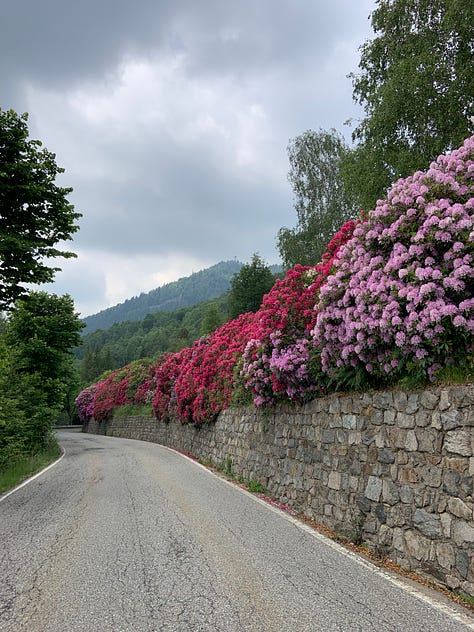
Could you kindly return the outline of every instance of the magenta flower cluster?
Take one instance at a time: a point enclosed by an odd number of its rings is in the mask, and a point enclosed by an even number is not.
[[[94,408],[94,404],[95,394],[99,383],[96,383],[91,385],[79,393],[75,401],[76,406],[78,413],[79,418],[82,423],[87,422],[93,416]]]
[[[449,155],[439,157],[426,172],[417,172],[411,177],[398,181],[389,192],[387,200],[378,201],[376,207],[354,231],[354,237],[341,249],[332,274],[321,289],[316,324],[312,332],[315,345],[321,351],[322,370],[333,375],[345,366],[362,367],[370,374],[381,376],[399,373],[411,363],[415,363],[433,377],[437,367],[447,362],[461,361],[473,351],[474,318],[473,313],[474,257],[474,137],[466,140],[463,146]]]

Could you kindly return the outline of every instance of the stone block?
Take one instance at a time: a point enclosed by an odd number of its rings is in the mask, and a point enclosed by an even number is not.
[[[415,428],[415,418],[413,414],[408,414],[404,412],[398,412],[396,420],[396,425],[400,428]]]
[[[433,410],[437,407],[439,400],[439,396],[436,392],[432,391],[425,391],[421,393],[420,399],[420,403],[422,407],[429,410]]]
[[[406,440],[406,430],[397,427],[393,427],[390,432],[390,436],[392,444],[392,448],[404,449]]]
[[[333,430],[323,430],[322,437],[322,443],[327,445],[328,444],[333,444],[335,441],[335,431]]]
[[[393,407],[393,394],[390,392],[377,392],[373,394],[372,400],[374,408],[385,410],[389,409]]]
[[[469,506],[460,499],[455,497],[450,497],[447,504],[449,512],[455,516],[461,518],[465,520],[473,520],[473,511],[472,506]]]
[[[377,460],[382,463],[389,464],[391,464],[395,462],[395,457],[393,451],[389,448],[383,448],[378,451],[378,453]]]
[[[376,501],[374,502],[379,502],[381,496],[382,490],[382,480],[374,476],[369,476],[369,477],[365,491],[365,496],[371,500]]]
[[[342,427],[342,418],[339,414],[335,414],[330,417],[329,422],[329,428],[333,429]]]
[[[357,419],[356,415],[352,414],[346,414],[342,416],[342,427],[346,429],[353,430],[355,430],[357,426]]]
[[[448,543],[438,543],[436,546],[436,554],[438,562],[440,566],[446,569],[450,569],[454,566],[455,562],[454,550],[452,545]]]
[[[408,485],[402,485],[399,489],[399,493],[401,502],[406,504],[410,504],[413,502],[414,494],[412,487]]]
[[[381,524],[385,524],[387,521],[387,516],[386,511],[384,505],[381,503],[374,508],[374,513],[377,519]]]
[[[467,458],[461,457],[452,457],[444,456],[442,464],[445,469],[455,471],[460,473],[467,472],[469,468],[470,462]],[[474,470],[472,473],[474,474]]]
[[[468,595],[472,597],[474,597],[474,582],[465,581],[460,584],[460,587],[463,592]]]
[[[451,403],[449,394],[448,390],[444,389],[440,391],[440,397],[438,406],[439,410],[444,411],[445,411],[450,407]]]
[[[399,551],[403,552],[405,549],[404,533],[402,528],[397,527],[393,529],[393,533],[392,544],[393,548]]]
[[[460,520],[453,520],[452,529],[452,536],[454,541],[458,546],[462,546],[465,543],[474,543],[474,524],[470,523]]]
[[[360,431],[349,431],[348,436],[348,444],[351,445],[356,445],[360,444],[362,439],[362,435]]]
[[[438,430],[442,430],[441,415],[438,411],[433,411],[431,414],[431,423],[430,425],[434,428]]]
[[[433,514],[428,512],[423,509],[416,509],[413,516],[413,523],[415,527],[425,535],[431,538],[442,536],[442,529],[439,515]]]
[[[453,430],[446,433],[444,444],[444,449],[448,452],[464,456],[471,457],[472,455],[472,447],[471,443],[472,439],[472,432],[468,430]]]
[[[457,570],[463,579],[467,579],[469,570],[469,557],[466,551],[458,550],[456,556],[455,566]]]
[[[418,450],[418,442],[416,434],[414,430],[409,430],[406,434],[405,443],[405,449],[409,452],[414,452]]]
[[[396,413],[392,409],[388,409],[383,411],[383,421],[384,425],[392,425],[395,423]]]
[[[368,514],[371,510],[371,502],[367,497],[363,496],[360,496],[356,501],[356,503],[358,507],[363,514]]]
[[[447,575],[446,578],[446,583],[448,587],[454,590],[458,589],[460,587],[461,583],[458,577],[454,575]]]
[[[339,490],[341,487],[341,473],[333,471],[332,470],[329,474],[328,481],[328,487],[331,489],[335,490]]]
[[[405,539],[406,546],[406,550],[411,557],[420,560],[424,560],[428,559],[429,555],[430,547],[430,540],[411,530],[406,530],[404,535]]]
[[[332,414],[339,413],[341,408],[340,403],[340,399],[338,395],[335,395],[330,398],[329,408],[329,412]]]
[[[416,435],[418,443],[418,450],[421,452],[427,452],[431,454],[435,451],[435,445],[438,439],[438,434],[435,430],[431,429],[416,429]]]
[[[463,416],[460,410],[451,410],[441,414],[441,419],[442,427],[446,430],[451,430],[459,427],[463,425]]]
[[[425,410],[419,410],[415,415],[415,423],[417,427],[424,427],[432,425],[433,417],[433,413]]]
[[[422,471],[421,477],[423,482],[427,485],[431,487],[436,488],[440,487],[442,482],[442,475],[443,471],[442,468],[436,467],[424,467]]]
[[[405,411],[406,409],[408,399],[407,394],[403,391],[397,391],[393,393],[394,407],[397,411]]]
[[[398,475],[398,481],[403,484],[404,483],[418,483],[418,476],[415,470],[409,466],[405,467],[400,467]]]
[[[444,537],[449,538],[451,537],[452,517],[450,514],[446,513],[441,513],[440,515],[440,519],[441,523],[442,533]]]
[[[382,500],[386,503],[390,505],[395,505],[399,500],[399,490],[397,485],[393,482],[389,480],[383,480],[382,489]]]

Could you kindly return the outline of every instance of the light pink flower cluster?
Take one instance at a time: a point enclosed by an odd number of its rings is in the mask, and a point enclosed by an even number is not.
[[[378,201],[377,206],[355,230],[353,239],[341,248],[333,273],[321,289],[316,324],[313,330],[314,342],[320,350],[323,370],[333,375],[346,366],[361,367],[373,375],[384,376],[401,371],[414,362],[432,377],[434,365],[456,360],[462,362],[462,356],[472,352],[474,328],[474,264],[474,137],[466,140],[463,146],[449,155],[439,157],[426,172],[417,172],[411,177],[399,180],[391,189],[386,200]]]

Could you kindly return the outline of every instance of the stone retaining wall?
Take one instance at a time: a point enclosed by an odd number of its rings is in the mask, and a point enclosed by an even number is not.
[[[224,411],[215,424],[200,428],[163,423],[151,418],[115,418],[101,424],[91,420],[85,431],[156,442],[213,462],[231,467],[233,473],[261,483],[276,497],[290,506],[339,533],[359,538],[403,567],[415,571],[451,588],[474,597],[474,384],[413,391],[390,391],[332,396],[315,400],[301,407],[280,407],[270,414],[249,407]]]

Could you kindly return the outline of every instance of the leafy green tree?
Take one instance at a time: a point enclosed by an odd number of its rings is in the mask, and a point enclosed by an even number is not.
[[[38,284],[52,281],[59,268],[47,266],[46,261],[53,257],[75,257],[73,253],[59,250],[56,246],[59,241],[69,240],[78,227],[74,222],[81,216],[65,198],[73,189],[60,187],[55,184],[56,176],[64,171],[56,165],[55,154],[41,148],[41,141],[28,139],[27,114],[19,115],[12,110],[4,111],[0,110],[0,309],[9,309],[14,301],[25,293],[24,283]]]
[[[68,388],[74,383],[77,375],[70,350],[80,342],[79,333],[83,326],[74,310],[73,302],[70,296],[66,295],[60,297],[42,292],[31,292],[22,299],[18,300],[8,322],[6,338],[10,353],[9,361],[10,397],[16,399],[26,419],[30,447],[39,447],[47,440],[50,429],[62,409]]]
[[[201,327],[201,335],[203,335],[211,333],[218,328],[222,324],[222,320],[221,316],[218,311],[216,303],[213,302],[208,305],[205,312]]]
[[[288,177],[294,192],[297,217],[297,227],[292,229],[281,228],[278,234],[278,247],[285,267],[289,268],[298,263],[305,265],[314,265],[319,262],[329,240],[345,221],[356,215],[356,206],[354,200],[346,189],[340,175],[341,162],[349,150],[342,137],[334,130],[317,132],[309,130],[291,141],[288,146],[290,169]]]
[[[25,413],[21,409],[18,399],[13,395],[12,390],[13,381],[12,378],[11,354],[5,338],[4,332],[0,332],[0,469],[9,462],[13,461],[25,453],[28,449],[28,444],[27,423]]]
[[[234,318],[243,313],[250,312],[255,312],[259,309],[263,297],[271,288],[275,282],[275,278],[270,269],[260,257],[258,254],[254,254],[250,264],[245,264],[241,267],[240,271],[233,276],[231,280],[231,288],[229,298],[229,307],[230,317]]]
[[[342,168],[346,185],[354,191],[361,206],[367,209],[372,208],[378,198],[382,198],[393,181],[427,167],[438,155],[461,145],[474,129],[470,118],[474,113],[474,13],[472,3],[465,0],[378,0],[370,19],[376,37],[361,46],[360,73],[352,75],[354,100],[364,106],[365,116],[353,133],[353,140],[357,142],[354,152],[348,155]]]

